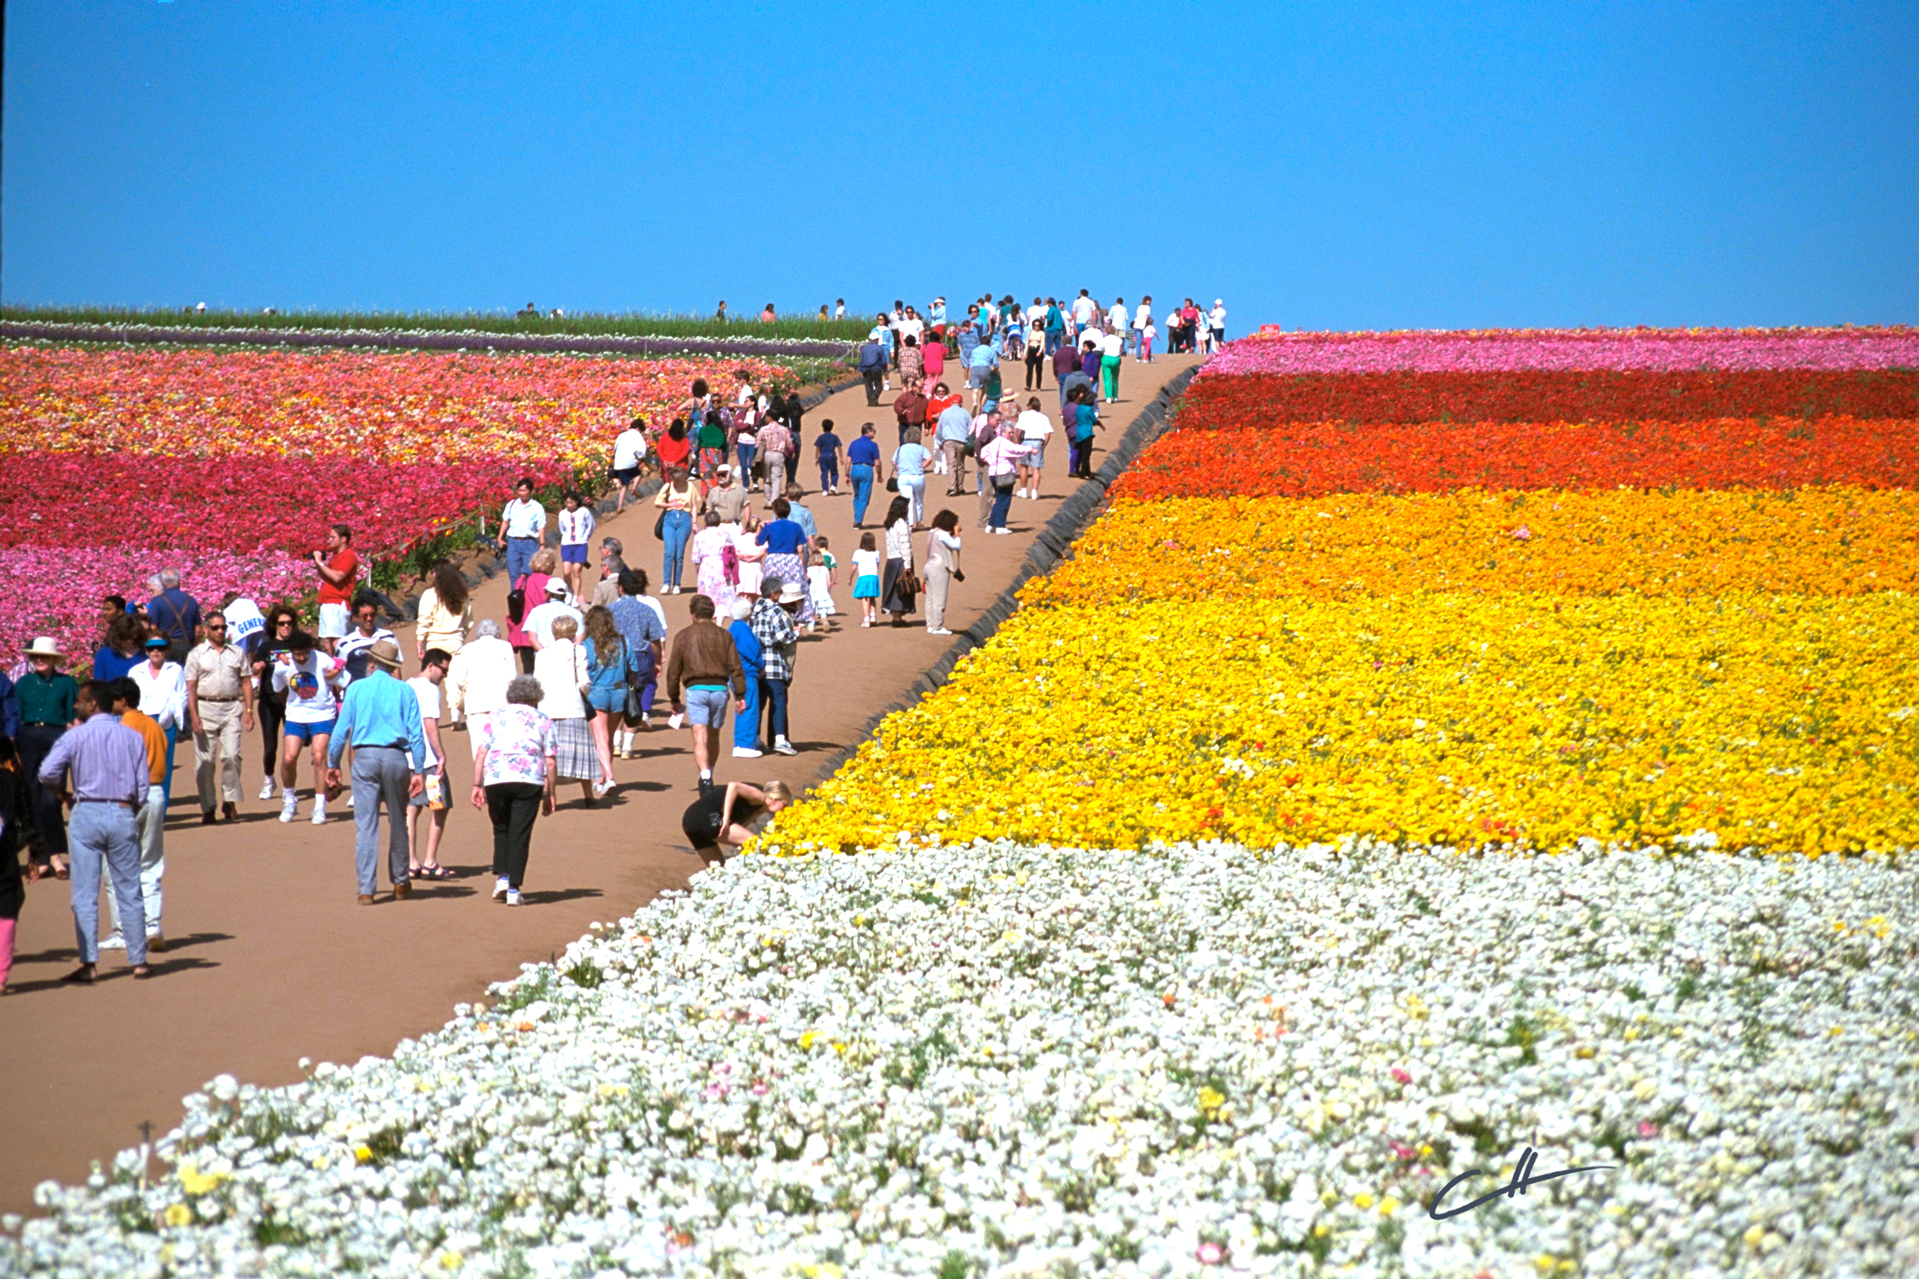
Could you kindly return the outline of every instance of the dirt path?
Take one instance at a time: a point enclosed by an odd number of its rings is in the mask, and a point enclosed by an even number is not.
[[[382,893],[372,908],[355,904],[352,814],[341,800],[323,827],[306,821],[280,825],[277,801],[259,801],[261,739],[249,737],[240,820],[202,828],[194,798],[190,741],[178,750],[165,884],[166,954],[154,956],[158,979],[135,987],[121,952],[105,952],[99,985],[69,989],[57,981],[77,961],[66,882],[47,880],[29,889],[19,928],[12,995],[0,1001],[0,1088],[7,1120],[0,1127],[0,1211],[31,1211],[32,1185],[45,1178],[80,1179],[90,1164],[138,1143],[142,1120],[163,1134],[181,1118],[180,1099],[221,1072],[268,1086],[295,1081],[298,1058],[350,1062],[442,1024],[454,1006],[577,938],[595,921],[621,918],[701,867],[678,830],[681,813],[695,795],[689,731],[667,732],[662,713],[638,761],[616,762],[617,792],[590,811],[572,786],[556,815],[536,826],[524,908],[509,910],[490,901],[491,834],[483,815],[462,803],[451,816],[440,857],[459,877],[418,887],[407,902]],[[830,752],[854,741],[870,715],[900,695],[950,644],[922,628],[860,630],[846,574],[856,545],[849,497],[813,497],[817,469],[801,467],[809,505],[841,564],[839,631],[802,641],[790,709],[797,757],[719,761],[718,780],[811,782]],[[983,536],[975,530],[975,499],[929,497],[929,509],[951,504],[961,517],[967,582],[953,586],[948,625],[956,632],[971,624],[1015,576],[1036,530],[1069,492],[1063,447],[1049,448],[1046,497],[1013,502],[1014,537]],[[889,408],[869,409],[857,387],[807,415],[807,446],[828,418],[848,441],[871,420],[888,454],[896,438]],[[1124,365],[1121,404],[1106,408],[1110,440],[1191,357],[1163,357],[1152,366]],[[660,555],[648,506],[602,524],[657,581]],[[453,794],[464,798],[471,783],[469,739],[449,734]],[[497,578],[476,591],[476,617],[504,618],[506,584]],[[672,627],[684,625],[691,593],[664,600]],[[880,519],[888,495],[879,491],[868,519]],[[1040,397],[1056,421],[1057,396],[1050,389]],[[399,636],[410,659],[410,629]]]

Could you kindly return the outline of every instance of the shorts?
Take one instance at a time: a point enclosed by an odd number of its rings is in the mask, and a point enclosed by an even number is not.
[[[315,737],[331,737],[336,723],[335,718],[324,721],[307,723],[288,720],[283,724],[284,736],[291,738],[296,738],[305,743],[310,743]]]
[[[344,638],[348,633],[348,605],[343,602],[324,602],[319,605],[318,627],[317,631],[318,637],[324,639],[335,639]]]
[[[1042,469],[1044,465],[1044,439],[1023,441],[1025,445],[1029,447],[1029,451],[1023,464],[1033,469]]]
[[[620,468],[613,468],[611,474],[620,485],[630,485],[640,474],[639,466]]]
[[[432,784],[432,778],[438,778],[443,807],[451,807],[447,801],[445,763],[442,761],[433,767],[426,769],[423,775],[427,780],[420,794],[411,796],[408,805],[411,809],[428,807],[430,803],[428,791]]]
[[[626,702],[626,690],[623,685],[608,689],[596,689],[590,692],[587,698],[588,703],[597,711],[607,714],[624,714]]]
[[[880,578],[876,575],[868,575],[857,576],[854,586],[853,595],[855,599],[878,599],[880,595]]]
[[[588,563],[589,549],[588,544],[562,544],[560,548],[562,562],[567,563],[584,565]]]
[[[969,371],[967,384],[969,388],[983,389],[987,384],[989,378],[994,370],[990,368],[976,368]]]
[[[693,686],[685,690],[684,699],[689,723],[717,729],[723,725],[727,708],[733,699],[729,688],[721,686]]]

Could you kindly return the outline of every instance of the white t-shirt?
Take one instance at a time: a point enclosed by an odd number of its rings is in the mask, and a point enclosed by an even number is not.
[[[622,470],[637,468],[647,453],[644,433],[629,426],[616,437],[614,447],[613,468]]]
[[[663,605],[656,597],[649,595],[643,595],[638,598],[656,614],[660,622],[663,636],[668,632],[668,621]]]
[[[406,683],[414,692],[418,701],[422,720],[438,720],[440,716],[440,688],[425,675],[409,678]],[[427,738],[424,743],[425,759],[425,771],[431,771],[437,768],[440,761],[433,749],[431,739]]]
[[[576,510],[562,510],[558,517],[562,545],[585,545],[597,524],[592,511],[583,506]]]
[[[573,618],[577,624],[583,628],[583,616],[579,611],[563,601],[549,597],[546,602],[539,604],[527,613],[522,628],[536,639],[536,647],[541,650],[551,647],[555,641],[552,629],[555,620],[564,616]]]
[[[853,570],[856,577],[865,576],[878,576],[880,571],[880,559],[878,550],[857,549],[853,553]]]
[[[910,335],[914,337],[917,342],[924,332],[925,326],[923,321],[917,318],[910,317],[901,321],[898,326],[899,333],[903,337]]]
[[[1054,426],[1044,413],[1031,409],[1025,409],[1019,414],[1015,424],[1021,432],[1022,440],[1028,443],[1037,442],[1044,443],[1054,431]]]
[[[1075,321],[1082,326],[1090,322],[1096,311],[1095,305],[1089,297],[1081,296],[1072,303],[1072,311]]]
[[[1043,326],[1047,310],[1045,303],[1037,303],[1026,308],[1025,315],[1029,325]]]
[[[291,653],[277,654],[273,667],[273,687],[285,694],[286,720],[296,723],[321,723],[337,718],[339,703],[334,685],[344,673],[344,663],[317,649],[310,653],[304,663],[296,663]]]
[[[504,513],[505,536],[511,538],[537,538],[543,533],[546,525],[546,509],[533,499],[516,499],[507,503]]]
[[[1214,307],[1208,315],[1209,327],[1223,330],[1226,318],[1226,310],[1222,304]]]
[[[1143,303],[1136,308],[1133,326],[1136,329],[1144,330],[1151,321],[1151,309],[1149,305]]]
[[[254,601],[244,596],[235,599],[224,608],[223,613],[228,625],[228,642],[244,651],[250,638],[263,632],[265,627],[264,618]]]
[[[1124,348],[1124,339],[1121,333],[1116,332],[1107,335],[1104,339],[1102,352],[1103,356],[1117,357],[1123,354]]]
[[[1123,304],[1116,302],[1108,313],[1108,327],[1114,330],[1124,330],[1127,326],[1128,319],[1126,309]]]

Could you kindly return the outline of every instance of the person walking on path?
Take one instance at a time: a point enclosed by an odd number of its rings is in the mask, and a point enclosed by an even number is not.
[[[183,667],[171,657],[173,649],[172,642],[162,635],[150,635],[143,645],[147,660],[130,671],[129,676],[141,689],[141,705],[165,732],[166,754],[162,779],[163,805],[170,801],[170,786],[177,740],[186,721],[187,692]]]
[[[697,594],[690,603],[691,622],[672,641],[667,664],[666,692],[676,717],[685,714],[691,721],[701,792],[712,786],[712,772],[716,764],[729,690],[737,713],[745,712],[745,678],[738,651],[730,635],[715,624],[713,601]]]
[[[971,392],[971,407],[976,411],[990,398],[988,394],[990,382],[999,372],[999,355],[991,341],[981,341],[973,350],[968,359],[968,386]]]
[[[553,722],[558,774],[560,780],[580,782],[584,807],[595,807],[594,783],[612,780],[602,771],[588,720],[588,708],[580,689],[591,682],[584,653],[578,641],[581,624],[570,616],[554,621],[553,642],[541,649],[532,672],[544,690],[539,710]]]
[[[509,592],[507,639],[521,658],[523,673],[530,673],[539,644],[531,625],[534,613],[551,598],[548,586],[556,584],[564,596],[564,582],[550,575],[557,567],[557,553],[550,548],[543,548],[532,558],[527,575],[512,584],[519,597],[518,617],[515,616],[513,593]]]
[[[646,452],[645,418],[636,416],[615,438],[611,466],[612,477],[617,485],[618,495],[615,515],[621,513],[637,484],[643,468]]]
[[[1017,469],[1022,460],[1030,456],[1030,447],[1018,441],[1018,428],[1012,423],[1001,425],[994,439],[981,450],[981,464],[993,497],[987,523],[989,532],[1001,535],[1010,534],[1006,523],[1013,494],[1017,486]]]
[[[674,469],[691,470],[693,463],[693,440],[688,432],[686,422],[676,417],[667,430],[654,442],[663,482]]]
[[[283,694],[286,712],[281,763],[282,797],[281,823],[291,822],[297,814],[297,782],[299,758],[304,747],[312,750],[316,782],[311,822],[316,825],[324,823],[327,799],[324,775],[327,749],[339,711],[338,687],[344,677],[344,664],[325,651],[315,651],[313,637],[297,630],[290,638],[287,651],[276,656],[271,681],[276,691]]]
[[[663,644],[666,637],[666,626],[657,609],[644,597],[645,577],[638,570],[625,570],[618,581],[620,595],[608,609],[627,648],[628,667],[626,695],[621,707],[623,726],[615,733],[614,752],[621,759],[634,758],[636,733],[651,728],[648,713],[661,666]]]
[[[712,480],[727,454],[727,433],[723,418],[717,409],[707,413],[695,432],[695,442],[697,450],[697,473],[702,481]]]
[[[885,519],[885,563],[881,609],[891,615],[894,627],[904,626],[904,615],[913,611],[917,590],[912,576],[913,560],[911,537],[910,503],[905,496],[897,496],[892,501]]]
[[[114,693],[103,681],[88,681],[74,696],[74,709],[81,722],[57,740],[34,775],[53,794],[70,789],[72,803],[70,896],[80,963],[63,981],[92,985],[98,961],[99,900],[103,866],[119,904],[129,963],[136,978],[148,978],[145,911],[141,890],[137,815],[151,789],[150,765],[145,741],[113,715]]]
[[[893,404],[899,435],[899,442],[904,443],[908,431],[916,427],[923,428],[928,411],[928,399],[917,386],[909,386],[894,400]]]
[[[353,746],[352,782],[356,831],[355,856],[360,905],[372,905],[377,884],[377,859],[380,811],[384,803],[388,819],[388,871],[395,900],[410,896],[409,800],[423,791],[426,760],[424,729],[417,695],[397,677],[403,665],[397,644],[385,639],[368,649],[369,673],[349,683],[327,751],[326,785],[330,791],[343,786],[340,765],[346,746]]]
[[[877,407],[880,403],[887,361],[884,349],[875,336],[869,336],[859,349],[857,360],[857,369],[863,381],[869,407]]]
[[[842,442],[836,433],[832,419],[823,419],[821,423],[822,431],[815,439],[815,448],[820,477],[821,496],[838,496],[842,464]]]
[[[394,633],[378,624],[376,603],[370,598],[363,597],[354,604],[352,612],[352,628],[338,643],[336,655],[344,664],[347,680],[364,678],[369,669],[368,652],[373,645],[382,641],[395,642]]]
[[[942,509],[934,517],[928,534],[925,576],[926,590],[926,626],[929,633],[944,636],[952,633],[945,625],[945,614],[950,580],[964,580],[959,559],[961,546],[958,517],[951,509]]]
[[[765,524],[756,535],[756,543],[766,550],[759,593],[762,598],[776,594],[770,584],[776,577],[780,583],[805,583],[805,561],[811,550],[811,540],[802,524],[791,518],[792,503],[782,495],[773,502],[775,519]],[[809,623],[812,619],[810,607],[803,607],[800,621]]]
[[[1225,345],[1225,329],[1227,312],[1222,299],[1216,298],[1214,305],[1207,317],[1209,336],[1209,351],[1216,352]]]
[[[555,812],[557,776],[554,725],[537,708],[544,694],[538,679],[524,675],[514,678],[506,688],[505,702],[477,727],[472,805],[488,813],[493,831],[494,901],[519,907],[530,848],[530,837],[537,815]]]
[[[791,804],[793,797],[790,788],[783,782],[773,780],[760,787],[734,782],[705,793],[686,810],[682,819],[682,830],[703,862],[710,867],[724,863],[729,848],[735,851],[763,830],[773,815]]]
[[[144,804],[136,816],[136,831],[140,852],[140,883],[149,951],[165,951],[162,923],[165,815],[161,773],[164,766],[166,738],[160,726],[140,709],[141,689],[129,676],[106,683],[114,699],[111,708],[123,725],[140,735],[147,749],[149,785]],[[125,949],[121,912],[116,894],[108,894],[112,928],[111,935],[100,943],[102,949]]]
[[[963,492],[965,461],[969,451],[972,429],[972,416],[955,398],[953,402],[940,411],[935,423],[935,442],[945,460],[949,478],[948,496],[958,495]]]
[[[783,422],[771,421],[760,429],[760,458],[766,465],[766,505],[773,505],[773,498],[787,492],[787,465],[794,454],[793,433]]]
[[[655,495],[654,506],[664,509],[659,531],[664,541],[662,594],[680,594],[684,554],[692,535],[694,517],[702,512],[703,502],[698,488],[691,482],[685,469],[677,467],[670,472],[668,481]]]
[[[731,526],[736,532],[742,516],[751,500],[750,492],[741,479],[747,470],[722,467],[717,485],[710,489],[706,495],[707,514],[718,514],[720,524]]]
[[[1030,322],[1026,326],[1024,342],[1025,390],[1043,390],[1047,340],[1046,335],[1038,324]]]
[[[925,379],[925,365],[918,337],[910,332],[902,336],[899,366],[903,388],[916,389],[921,387]]]
[[[68,659],[52,637],[37,637],[24,652],[30,669],[17,680],[13,692],[20,723],[17,743],[34,830],[38,837],[41,854],[55,874],[67,877],[68,836],[61,806],[53,791],[40,781],[41,767],[58,741],[75,720],[79,684],[72,676],[59,669]]]
[[[184,671],[186,700],[195,749],[197,786],[203,824],[213,824],[221,814],[229,821],[237,819],[241,790],[243,734],[252,732],[254,722],[253,690],[248,661],[238,647],[227,642],[227,619],[217,614],[205,624],[206,639],[188,655]]]
[[[428,649],[421,674],[405,681],[419,707],[425,751],[422,790],[408,799],[412,829],[409,847],[408,879],[451,879],[452,873],[436,861],[451,806],[446,766],[446,752],[440,731],[443,686],[452,658],[443,649]]]
[[[943,376],[946,352],[942,336],[930,331],[921,336],[921,352],[922,372],[924,383],[930,386],[938,384]]]
[[[528,573],[532,558],[540,547],[547,523],[547,511],[534,497],[535,482],[529,477],[522,477],[514,486],[514,496],[503,508],[497,537],[505,550],[507,579],[511,582]]]
[[[1100,370],[1106,401],[1115,404],[1118,398],[1119,375],[1125,346],[1123,335],[1124,329],[1107,334],[1102,343]]]
[[[766,711],[767,733],[773,751],[786,756],[798,753],[789,740],[789,695],[799,635],[789,608],[804,601],[805,592],[802,584],[769,573],[764,582],[762,595],[755,603],[750,618],[750,626],[760,645],[761,653],[760,697]]]
[[[1026,446],[1027,452],[1020,462],[1015,495],[1037,500],[1041,495],[1046,444],[1054,429],[1051,422],[1043,413],[1040,400],[1036,397],[1029,397],[1026,408],[1020,412],[1015,423],[1021,442]]]
[[[443,685],[449,710],[455,715],[463,715],[475,735],[488,716],[504,704],[506,691],[517,672],[514,650],[501,636],[499,624],[492,619],[484,619],[477,624],[474,640],[453,655]],[[471,745],[476,758],[479,748],[478,736],[471,736]]]
[[[258,685],[258,708],[263,740],[263,783],[259,796],[262,801],[270,800],[274,795],[281,766],[283,726],[285,720],[286,700],[284,692],[274,686],[272,671],[279,657],[289,652],[291,639],[297,628],[297,619],[293,609],[283,604],[275,604],[266,613],[264,637],[251,656],[252,673]]]
[[[416,622],[416,661],[423,666],[429,649],[438,649],[452,656],[460,652],[473,625],[473,610],[470,590],[458,567],[449,561],[443,561],[433,571],[431,583],[421,595]],[[448,722],[457,724],[459,716],[453,715]]]
[[[32,821],[26,793],[26,778],[22,773],[14,739],[9,735],[0,732],[0,996],[6,995],[19,914],[25,900],[25,887],[19,857]]]
[[[735,594],[739,575],[737,554],[734,547],[737,525],[730,526],[722,522],[720,511],[709,508],[703,517],[705,525],[693,537],[690,550],[696,571],[696,590],[714,601],[716,609],[729,607]]]
[[[92,663],[92,677],[100,679],[116,679],[126,675],[144,660],[141,645],[146,635],[144,624],[133,615],[124,611],[115,613],[109,622],[100,648],[96,650]]]
[[[617,577],[626,567],[623,557],[623,544],[619,539],[609,536],[602,538],[600,548],[600,573],[590,596],[590,603],[609,607],[618,596]]]
[[[738,652],[745,679],[745,691],[742,708],[735,718],[732,754],[734,758],[757,758],[765,753],[759,738],[761,700],[759,686],[764,672],[762,647],[749,621],[755,609],[755,600],[742,597],[733,600],[730,613],[732,619],[728,630]]]
[[[1090,387],[1078,387],[1075,391],[1071,404],[1070,433],[1072,444],[1072,476],[1083,479],[1093,478],[1091,467],[1092,448],[1095,429],[1103,431],[1105,426],[1100,421],[1093,391]]]
[[[568,491],[563,500],[563,508],[558,517],[561,538],[560,553],[563,575],[571,592],[576,596],[583,594],[583,578],[590,556],[591,537],[597,522],[583,495],[577,491]]]
[[[902,442],[893,455],[892,464],[900,495],[908,498],[910,506],[910,521],[916,529],[923,523],[928,468],[934,456],[922,443],[922,428],[916,425],[907,427],[904,432]]]
[[[853,596],[861,611],[861,628],[869,628],[877,624],[877,608],[881,591],[881,562],[874,535],[870,531],[861,533],[860,542],[852,557],[854,583]]]
[[[871,422],[862,425],[860,437],[848,447],[849,476],[853,487],[853,518],[856,530],[863,526],[881,456],[879,448],[874,438],[875,428]]]
[[[195,642],[203,618],[198,601],[180,587],[180,574],[170,568],[157,575],[162,589],[149,600],[147,606],[148,620],[158,633],[169,641],[169,661],[182,663]]]
[[[733,540],[734,553],[737,563],[738,580],[734,585],[734,595],[748,597],[759,594],[766,549],[757,539],[762,523],[753,511],[748,510],[744,515]],[[717,604],[714,612],[718,615]]]
[[[612,768],[612,725],[624,712],[631,655],[610,609],[596,605],[585,615],[585,636],[581,645],[585,655],[588,689],[584,695],[588,706],[588,724],[600,764],[601,778],[594,788],[595,796],[605,795],[615,784]]]
[[[326,550],[313,552],[313,560],[321,578],[318,590],[318,634],[325,651],[330,655],[336,652],[338,641],[346,636],[348,629],[348,607],[354,595],[360,564],[357,554],[351,549],[351,530],[346,524],[335,524],[328,529]]]

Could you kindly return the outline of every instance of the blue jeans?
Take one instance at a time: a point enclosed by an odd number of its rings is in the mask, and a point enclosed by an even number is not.
[[[667,511],[663,526],[664,554],[662,575],[664,585],[678,588],[682,583],[682,570],[684,553],[692,533],[692,518],[689,511]]]
[[[1005,528],[1012,497],[1012,488],[1007,488],[996,491],[988,522],[990,528]]]
[[[770,680],[763,676],[757,681],[761,701],[766,706],[769,741],[787,738],[788,733],[788,695],[791,681],[783,680]]]
[[[849,473],[853,486],[853,507],[854,521],[856,525],[863,524],[867,508],[871,498],[874,478],[874,469],[871,465],[855,464],[850,467]]]
[[[170,787],[174,769],[175,751],[180,729],[175,725],[164,728],[166,739],[166,754],[165,771],[161,784],[161,791],[163,806],[170,802]]]
[[[757,738],[760,708],[760,678],[757,670],[747,670],[746,677],[745,709],[736,717],[733,744],[736,748],[761,749]]]
[[[507,575],[509,583],[516,582],[530,571],[530,563],[538,548],[538,538],[508,537],[506,543]]]
[[[739,472],[744,480],[750,479],[756,445],[740,443],[735,446]]]
[[[1064,340],[1063,330],[1059,331],[1048,330],[1045,334],[1045,345],[1044,349],[1045,355],[1049,358],[1057,353]]]
[[[147,927],[141,883],[141,855],[134,810],[122,804],[86,801],[74,804],[68,823],[68,853],[70,865],[70,897],[81,963],[98,963],[99,902],[103,861],[116,898],[130,965],[147,961]]]
[[[356,833],[355,854],[359,893],[370,896],[376,890],[378,833],[381,803],[385,802],[389,827],[388,870],[394,886],[409,881],[409,788],[412,764],[407,751],[387,746],[355,746],[351,777]]]
[[[830,460],[822,460],[820,463],[821,491],[837,491],[840,479],[837,458]]]

